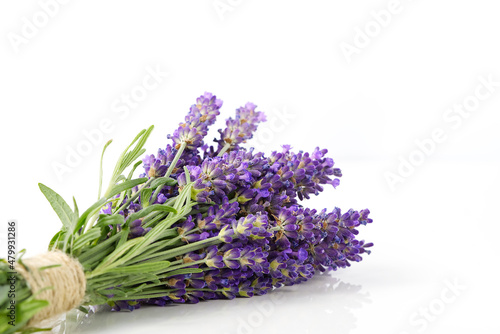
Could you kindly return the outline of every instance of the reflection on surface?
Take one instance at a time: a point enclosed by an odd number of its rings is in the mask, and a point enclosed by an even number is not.
[[[281,332],[287,331],[307,333],[324,333],[328,328],[328,333],[347,334],[356,328],[356,310],[371,302],[368,292],[362,292],[362,286],[343,282],[329,274],[318,274],[308,282],[295,286],[281,288],[266,295],[249,298],[238,298],[234,300],[215,300],[192,305],[190,304],[171,305],[163,307],[144,307],[133,312],[110,312],[108,307],[102,306],[93,309],[88,315],[76,310],[67,314],[66,318],[52,332],[62,334],[71,333],[130,333],[172,330],[179,330],[183,333],[199,332],[201,328],[204,333],[239,333],[243,334]]]

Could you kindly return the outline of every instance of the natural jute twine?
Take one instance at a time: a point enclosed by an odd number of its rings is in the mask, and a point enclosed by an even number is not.
[[[82,266],[78,261],[59,251],[52,251],[22,260],[24,266],[16,262],[16,271],[24,277],[36,299],[41,299],[49,301],[49,306],[44,308],[32,318],[28,324],[32,326],[41,322],[59,315],[79,306],[82,302],[85,294],[86,284],[86,278]],[[61,266],[52,267],[40,270],[40,268],[54,265],[59,265]]]

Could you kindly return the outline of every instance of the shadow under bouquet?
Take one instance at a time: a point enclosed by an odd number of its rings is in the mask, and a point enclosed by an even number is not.
[[[173,303],[197,303],[204,300],[262,295],[277,288],[307,281],[318,271],[325,271],[348,267],[352,261],[359,262],[372,244],[357,239],[358,227],[372,222],[368,210],[342,212],[339,208],[319,210],[304,207],[302,203],[312,195],[318,195],[325,186],[338,186],[341,172],[326,155],[327,150],[316,148],[312,153],[296,152],[286,145],[268,156],[240,146],[251,139],[259,123],[265,121],[265,117],[251,102],[238,109],[234,118],[229,118],[214,145],[204,144],[208,128],[220,113],[222,101],[206,92],[191,107],[183,123],[168,137],[171,143],[154,155],[148,155],[137,161],[145,152],[144,145],[154,127],[141,131],[120,156],[112,173],[107,189],[102,189],[102,158],[111,140],[104,147],[101,159],[98,201],[82,213],[73,199],[73,209],[57,193],[41,183],[40,188],[62,222],[62,229],[50,240],[48,252],[31,258],[1,259],[0,264],[0,333],[38,331],[43,321],[78,307],[84,312],[88,305],[110,304],[114,310],[133,310],[145,304],[162,306]],[[14,284],[17,302],[11,307],[7,294]],[[141,166],[145,171],[134,179],[135,170]]]

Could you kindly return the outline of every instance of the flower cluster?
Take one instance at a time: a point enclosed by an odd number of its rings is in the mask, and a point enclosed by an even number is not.
[[[224,130],[219,130],[220,136],[214,147],[203,143],[209,125],[214,123],[222,104],[213,94],[206,93],[197,99],[185,119],[169,138],[174,142],[155,156],[150,154],[143,159],[145,173],[141,175],[151,179],[167,176],[176,180],[177,184],[161,187],[151,199],[155,204],[162,204],[178,195],[186,186],[190,186],[190,197],[196,204],[188,215],[171,226],[177,235],[172,241],[172,247],[183,247],[190,245],[189,251],[169,259],[172,263],[171,274],[161,278],[165,296],[128,301],[116,301],[112,303],[114,309],[133,309],[142,304],[166,305],[172,303],[195,303],[202,300],[262,295],[275,288],[307,281],[318,271],[334,270],[350,266],[350,262],[358,262],[373,244],[356,239],[359,226],[371,223],[368,210],[341,212],[340,208],[319,211],[304,207],[303,201],[323,191],[326,185],[337,187],[342,174],[324,149],[317,148],[312,152],[293,151],[289,145],[282,146],[282,150],[273,152],[269,156],[239,146],[251,138],[259,123],[266,120],[264,115],[251,102],[236,110],[236,117],[228,119]],[[130,238],[142,236],[149,232],[150,227],[141,226],[141,219],[131,223]],[[122,211],[125,218],[142,209],[140,197]]]
[[[166,149],[159,149],[157,155],[147,155],[143,160],[145,171],[143,176],[153,177],[163,177],[173,162],[176,165],[172,167],[174,175],[178,172],[180,167],[190,164],[197,164],[201,159],[198,154],[198,150],[203,144],[203,138],[206,136],[209,126],[213,124],[220,113],[220,109],[223,102],[210,93],[206,93],[196,99],[196,104],[192,105],[183,123],[180,123],[178,128],[174,131],[173,135],[167,137],[172,140],[172,144],[167,145]],[[182,153],[178,161],[174,161],[176,155],[183,146]]]
[[[253,134],[257,128],[257,124],[266,120],[264,113],[255,110],[257,106],[250,102],[236,110],[236,115],[235,119],[229,118],[226,122],[226,127],[223,131],[220,128],[219,132],[221,137],[218,141],[219,145],[219,149],[221,149],[226,145],[232,148],[238,148],[238,145],[245,142],[253,137]]]

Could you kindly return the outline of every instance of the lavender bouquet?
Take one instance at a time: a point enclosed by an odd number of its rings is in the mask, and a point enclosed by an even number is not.
[[[49,252],[32,258],[0,260],[0,333],[43,330],[38,326],[43,320],[77,307],[84,311],[88,305],[109,304],[115,310],[133,310],[143,305],[163,306],[173,303],[193,303],[213,299],[229,299],[262,295],[279,287],[301,283],[311,279],[316,272],[348,267],[352,261],[359,262],[372,244],[356,239],[358,226],[371,223],[368,210],[342,212],[339,208],[319,210],[304,207],[302,201],[320,193],[325,185],[338,186],[341,172],[326,155],[327,150],[317,148],[311,153],[295,152],[287,145],[268,156],[240,146],[252,137],[259,123],[265,121],[265,117],[251,102],[236,110],[236,118],[229,118],[214,145],[209,146],[202,141],[219,114],[223,102],[210,93],[204,93],[191,108],[184,120],[169,138],[172,142],[155,155],[146,155],[142,161],[137,161],[145,152],[144,145],[154,127],[141,131],[120,156],[112,173],[107,189],[102,189],[102,157],[111,140],[105,145],[101,159],[98,201],[81,214],[75,201],[73,209],[54,191],[40,183],[40,188],[62,222],[62,228],[50,241]],[[7,294],[14,278],[17,298],[14,312],[9,305]],[[137,179],[132,176],[141,164],[145,171]]]

